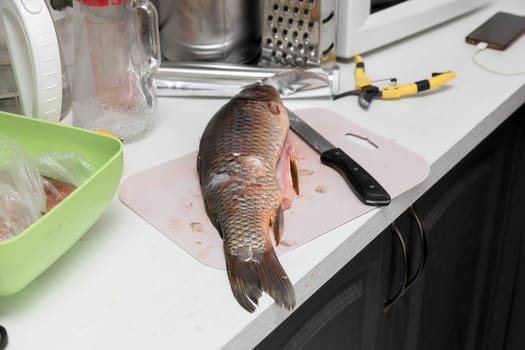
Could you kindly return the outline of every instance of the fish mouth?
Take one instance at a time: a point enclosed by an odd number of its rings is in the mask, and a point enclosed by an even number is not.
[[[280,93],[273,86],[257,82],[247,86],[236,95],[236,98],[253,100],[258,101],[280,101]]]

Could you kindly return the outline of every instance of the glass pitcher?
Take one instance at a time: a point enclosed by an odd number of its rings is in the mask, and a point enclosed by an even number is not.
[[[160,53],[158,19],[156,8],[147,0],[73,0],[74,16],[75,44],[72,93],[73,97],[73,125],[87,129],[108,131],[125,141],[143,134],[152,125],[156,102],[156,94],[154,77],[160,64]]]

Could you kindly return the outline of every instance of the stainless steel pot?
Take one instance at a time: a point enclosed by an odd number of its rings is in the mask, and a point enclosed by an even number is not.
[[[247,63],[258,58],[261,50],[261,21],[263,9],[263,0],[156,0],[160,16],[160,26],[161,48],[164,59],[171,62],[196,61],[207,61],[231,63]]]

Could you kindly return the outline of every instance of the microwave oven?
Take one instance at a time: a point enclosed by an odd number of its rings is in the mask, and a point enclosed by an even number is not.
[[[350,59],[356,54],[363,53],[391,43],[419,32],[485,5],[493,0],[339,0],[338,5],[336,52],[337,57],[341,59]]]

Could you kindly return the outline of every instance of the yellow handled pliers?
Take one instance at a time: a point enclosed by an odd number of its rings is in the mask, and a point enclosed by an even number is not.
[[[431,78],[411,83],[400,85],[390,85],[380,88],[374,85],[370,79],[365,74],[365,70],[364,63],[360,55],[356,55],[354,59],[356,63],[355,74],[355,83],[356,89],[332,96],[334,100],[343,97],[352,95],[359,97],[359,105],[367,110],[373,98],[392,99],[400,98],[405,95],[414,94],[440,86],[449,81],[455,77],[455,72],[451,71],[440,73],[433,73]]]

